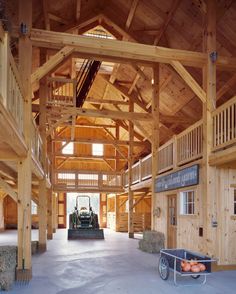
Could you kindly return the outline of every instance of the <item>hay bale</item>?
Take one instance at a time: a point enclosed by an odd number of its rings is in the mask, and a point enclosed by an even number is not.
[[[15,280],[15,275],[17,252],[17,247],[15,246],[0,246],[0,290],[9,290],[14,282]]]
[[[144,231],[143,236],[143,240],[140,240],[139,243],[139,249],[146,252],[153,253],[159,253],[160,251],[160,249],[164,248],[165,241],[165,237],[163,233],[154,231]]]

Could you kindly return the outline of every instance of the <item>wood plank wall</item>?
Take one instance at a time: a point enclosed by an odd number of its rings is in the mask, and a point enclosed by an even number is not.
[[[205,217],[203,213],[203,206],[202,191],[203,187],[202,182],[202,167],[200,164],[200,180],[199,185],[176,190],[168,191],[160,193],[156,193],[156,204],[161,210],[160,217],[155,216],[155,230],[162,232],[167,236],[167,213],[168,209],[167,204],[167,195],[177,194],[177,248],[185,248],[190,250],[202,252],[218,258],[218,265],[236,264],[236,233],[235,229],[236,223],[236,216],[233,215],[234,195],[234,185],[236,188],[236,170],[228,168],[214,168],[212,178],[211,177],[212,192],[210,196],[211,210],[211,220],[217,222],[217,227],[213,227],[210,223],[211,233],[209,237],[210,248],[209,252],[204,252],[204,230],[203,233],[203,237],[199,237],[199,228],[203,228],[203,222]],[[195,215],[180,215],[180,192],[185,190],[195,190]]]

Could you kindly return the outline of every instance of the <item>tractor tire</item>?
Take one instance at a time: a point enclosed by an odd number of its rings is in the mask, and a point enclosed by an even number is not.
[[[93,219],[93,228],[95,229],[99,229],[98,216],[97,214],[94,214]]]

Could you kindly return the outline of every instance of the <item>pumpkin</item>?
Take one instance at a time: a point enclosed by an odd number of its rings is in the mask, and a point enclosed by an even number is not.
[[[190,264],[191,266],[196,265],[199,263],[197,262],[196,261],[192,259],[191,261],[190,259]]]
[[[183,268],[185,266],[186,262],[186,260],[182,260],[181,263],[181,268]]]
[[[200,268],[199,265],[192,265],[191,267],[191,271],[195,273],[196,273],[200,272]]]
[[[205,271],[206,270],[206,266],[202,263],[199,263],[200,271]]]
[[[191,269],[191,265],[189,263],[185,263],[184,268],[183,266],[183,271],[186,272],[190,271]]]

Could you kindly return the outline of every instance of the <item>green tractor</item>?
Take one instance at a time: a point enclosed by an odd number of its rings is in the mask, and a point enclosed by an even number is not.
[[[69,220],[68,239],[104,239],[104,236],[103,229],[99,229],[98,216],[92,209],[90,202],[90,197],[86,195],[84,196],[77,196],[76,201],[76,205],[73,212],[69,215]],[[79,206],[79,199],[81,199],[82,198],[87,198],[88,200],[88,205],[86,206]]]

